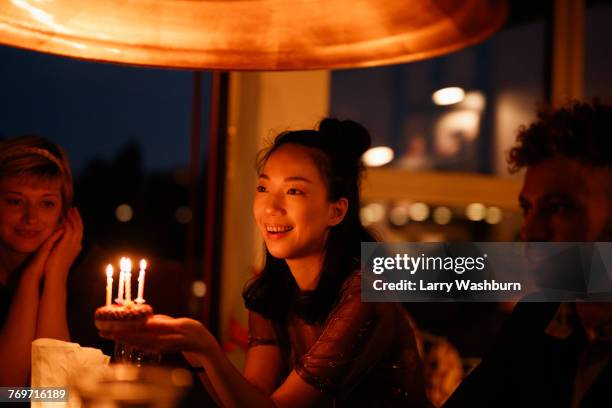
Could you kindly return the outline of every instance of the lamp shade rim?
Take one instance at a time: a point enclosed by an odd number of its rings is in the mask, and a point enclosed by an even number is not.
[[[420,0],[407,7],[403,1],[388,1],[392,6],[381,7],[376,0],[356,0],[356,22],[351,24],[350,10],[335,18],[331,12],[317,15],[316,23],[308,23],[310,16],[305,17],[306,22],[291,16],[291,9],[284,10],[287,0],[243,1],[220,2],[211,0],[198,2],[141,0],[90,0],[86,3],[74,0],[36,3],[16,1],[0,6],[0,44],[57,55],[92,61],[148,67],[222,71],[277,71],[361,68],[411,62],[447,54],[481,42],[503,26],[508,14],[507,1],[475,0],[454,3],[447,0]],[[100,15],[99,3],[110,4],[109,9],[122,3],[125,9]],[[249,32],[249,22],[259,19],[281,22],[273,27],[254,24]],[[319,0],[331,11],[329,4],[336,3],[337,7],[346,9],[347,0]],[[153,9],[163,3],[172,17],[162,18]],[[279,10],[250,12],[248,7],[278,6]],[[231,16],[247,14],[243,23],[233,22]],[[318,0],[295,0],[293,4],[304,5]],[[214,13],[223,4],[223,14]],[[184,9],[192,3],[192,11]]]

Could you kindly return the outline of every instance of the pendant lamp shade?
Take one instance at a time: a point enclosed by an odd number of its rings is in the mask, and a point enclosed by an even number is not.
[[[146,66],[217,70],[284,70],[325,69],[374,66],[419,60],[451,52],[481,41],[501,27],[507,15],[507,2],[503,0],[0,0],[0,44],[83,59]]]

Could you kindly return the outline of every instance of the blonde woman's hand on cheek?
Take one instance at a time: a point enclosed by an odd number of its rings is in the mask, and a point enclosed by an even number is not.
[[[62,237],[54,246],[47,260],[45,267],[45,278],[63,283],[65,283],[71,266],[78,255],[82,248],[83,228],[83,223],[77,208],[71,208],[66,215],[59,229],[64,231]]]
[[[102,332],[100,336],[136,346],[143,349],[159,352],[185,352],[200,353],[204,355],[222,350],[213,335],[206,329],[202,323],[196,320],[187,318],[174,318],[162,315],[154,315],[146,321],[142,329],[136,330],[123,330],[119,323],[112,331]]]
[[[38,249],[29,260],[24,269],[22,274],[22,278],[30,279],[38,281],[43,277],[45,270],[45,266],[56,243],[60,240],[64,233],[63,229],[54,232]]]

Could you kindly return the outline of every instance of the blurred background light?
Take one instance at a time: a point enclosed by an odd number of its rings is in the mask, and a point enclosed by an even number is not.
[[[410,218],[416,221],[424,221],[428,218],[430,210],[426,203],[416,202],[411,205],[409,209]]]
[[[480,221],[484,219],[486,215],[486,208],[483,204],[479,203],[470,203],[466,208],[465,214],[468,219],[472,221]]]
[[[486,211],[485,221],[490,224],[497,224],[502,221],[503,215],[503,214],[501,210],[497,207],[491,206],[493,207],[488,207]]]
[[[389,217],[389,221],[392,225],[397,226],[403,226],[409,222],[409,212],[407,207],[402,205],[398,205],[393,208],[390,212]]]
[[[363,161],[365,165],[371,167],[375,167],[382,166],[392,161],[394,157],[394,153],[392,149],[388,147],[384,146],[377,146],[379,147],[374,147],[366,151],[363,155]]]
[[[433,102],[437,105],[443,106],[450,105],[461,102],[465,96],[465,91],[460,87],[446,87],[439,90],[433,93],[432,98]]]
[[[479,91],[471,91],[466,93],[464,98],[460,105],[461,108],[474,110],[480,112],[484,110],[486,103],[486,98],[483,92]]]
[[[440,225],[445,225],[449,223],[452,219],[452,212],[449,208],[444,206],[440,206],[440,207],[435,208],[432,215],[434,222]]]
[[[179,206],[176,210],[175,215],[176,221],[182,224],[188,224],[192,219],[192,213],[191,209],[187,206],[183,205],[184,206]]]
[[[128,204],[122,204],[117,207],[115,211],[115,215],[118,221],[125,223],[131,221],[133,217],[134,213],[132,207]]]
[[[192,282],[192,292],[195,297],[201,298],[205,296],[207,290],[206,285],[203,281],[199,280],[197,280]]]
[[[362,207],[360,211],[360,216],[361,220],[364,225],[369,225],[373,223],[379,222],[383,220],[386,212],[385,208],[382,204],[378,203],[371,203]]]

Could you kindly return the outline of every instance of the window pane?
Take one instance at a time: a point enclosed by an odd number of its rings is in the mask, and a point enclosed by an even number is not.
[[[446,56],[424,61],[396,66],[367,69],[335,71],[332,75],[331,110],[333,115],[357,120],[365,124],[373,134],[374,145],[390,146],[395,152],[394,166],[412,170],[464,171],[505,174],[504,150],[513,142],[518,126],[535,118],[535,109],[545,98],[545,24],[543,19],[510,27],[496,34],[483,43]],[[434,92],[449,87],[459,87],[465,93],[458,103],[452,103],[452,94],[437,103],[449,103],[449,105],[438,105],[432,98]]]
[[[609,50],[610,47],[609,42],[612,37],[612,29],[610,22],[612,19],[612,5],[601,4],[597,4],[587,8],[586,12],[585,33],[585,97],[589,100],[595,97],[601,98],[602,102],[612,103],[612,81],[610,81],[610,69],[612,66],[612,56]]]

